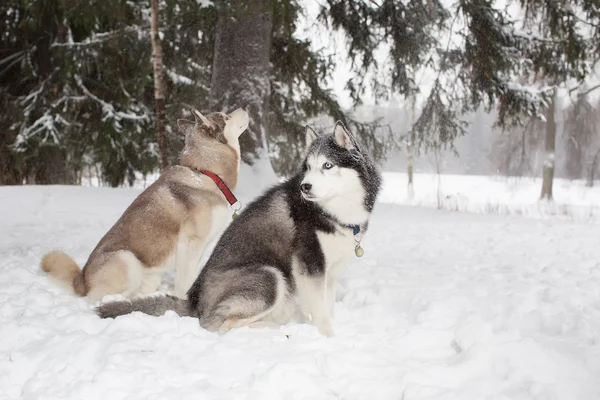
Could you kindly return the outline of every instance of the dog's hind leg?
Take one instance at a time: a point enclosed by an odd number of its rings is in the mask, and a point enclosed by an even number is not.
[[[121,294],[126,297],[132,297],[139,294],[141,284],[143,279],[145,267],[137,257],[131,252],[126,250],[122,250],[112,254],[97,271],[90,275],[88,279],[89,288],[87,296],[89,302],[93,303],[102,299],[105,295],[112,294]]]
[[[143,277],[139,290],[140,294],[145,294],[153,292],[157,290],[161,284],[162,280],[163,272],[155,272],[151,270],[146,270]]]
[[[267,321],[261,320],[260,321],[256,321],[251,323],[247,325],[249,328],[258,329],[262,328],[279,329],[280,327],[281,326],[271,321]]]
[[[219,302],[212,311],[201,317],[200,325],[207,329],[224,333],[234,328],[250,325],[263,320],[269,321],[269,315],[281,305],[287,298],[287,286],[281,273],[274,268],[265,266],[249,272],[244,272],[243,278],[236,282],[232,282],[232,286],[226,291],[230,294]]]

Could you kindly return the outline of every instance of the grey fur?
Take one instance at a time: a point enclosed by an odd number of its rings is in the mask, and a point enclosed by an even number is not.
[[[138,311],[154,316],[163,316],[165,312],[170,310],[175,312],[181,316],[191,316],[188,301],[172,296],[168,295],[164,296],[142,297],[126,301],[111,302],[103,304],[96,308],[96,311],[101,318],[114,318],[118,316]]]

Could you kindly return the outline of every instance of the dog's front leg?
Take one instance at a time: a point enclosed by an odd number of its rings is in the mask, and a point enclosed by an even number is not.
[[[336,299],[336,289],[338,273],[344,265],[345,261],[344,260],[333,263],[327,270],[326,276],[327,292],[327,303],[328,311],[330,318],[333,318]]]
[[[330,318],[333,318],[336,298],[336,278],[327,273],[326,286],[326,301],[327,299],[326,305],[328,312]]]
[[[300,300],[303,313],[309,316],[310,322],[318,328],[319,332],[327,336],[333,336],[334,334],[331,324],[328,302],[327,285],[327,280],[325,274],[317,275],[306,272],[295,275],[296,280],[297,290]]]
[[[184,299],[186,298],[187,292],[196,279],[199,274],[200,266],[200,262],[203,254],[204,246],[204,240],[197,238],[183,238],[178,242],[175,285],[174,292],[175,296]]]

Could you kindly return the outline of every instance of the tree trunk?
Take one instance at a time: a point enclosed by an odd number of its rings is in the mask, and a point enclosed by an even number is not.
[[[0,127],[0,186],[5,185],[18,185],[23,183],[22,164],[19,159],[17,154],[13,153],[11,149],[11,145],[14,141],[14,135],[8,131],[8,127]]]
[[[546,117],[546,127],[545,152],[546,152],[543,171],[543,178],[541,196],[541,200],[552,200],[553,196],[553,182],[555,166],[555,151],[556,129],[555,111],[557,98],[557,89],[555,88],[550,100]]]
[[[56,145],[47,145],[41,144],[38,150],[37,164],[35,170],[35,184],[51,185],[52,184],[63,184],[68,183],[64,152]]]
[[[593,187],[595,178],[595,172],[598,166],[598,162],[600,155],[600,150],[598,150],[595,154],[592,161],[589,173],[587,186],[592,187]]]
[[[415,110],[416,96],[412,94],[411,98],[410,119],[410,129],[407,147],[407,152],[408,160],[407,171],[408,179],[407,196],[408,200],[412,200],[414,197],[414,187],[413,183],[414,163],[414,153],[415,135],[414,130],[415,114]]]
[[[584,174],[584,165],[583,160],[585,159],[584,150],[586,146],[582,146],[580,139],[583,143],[583,137],[576,137],[575,134],[581,134],[581,132],[577,132],[576,128],[571,127],[572,136],[567,139],[565,150],[565,156],[566,160],[564,164],[564,170],[566,177],[572,180],[581,178]]]
[[[270,0],[252,0],[242,1],[231,0],[219,2],[218,10],[219,16],[216,32],[213,71],[211,89],[211,110],[228,112],[245,105],[250,117],[249,129],[240,137],[241,155],[243,162],[253,166],[260,158],[268,159],[268,151],[266,142],[268,117],[268,100],[270,93],[270,65],[269,61],[273,20]]]
[[[42,184],[63,184],[67,183],[66,167],[66,152],[59,147],[59,143],[49,140],[42,139],[37,145],[37,155],[27,160],[25,168],[28,174],[26,181],[29,183]],[[37,74],[38,84],[49,78],[55,68],[52,61],[52,55],[51,44],[56,40],[60,40],[58,23],[55,12],[57,6],[56,1],[46,1],[41,4],[43,12],[40,18],[39,23],[46,34],[40,38],[40,42],[36,46],[36,50],[33,54],[34,66],[37,66]],[[31,114],[31,122],[40,117],[43,110],[40,110]],[[47,100],[51,102],[56,99],[58,92],[49,96]]]
[[[437,208],[442,210],[442,193],[441,180],[442,162],[441,143],[438,136],[437,142],[434,148],[434,155],[437,178]]]
[[[168,152],[165,128],[165,92],[163,54],[161,39],[159,33],[159,11],[158,0],[150,0],[151,8],[151,29],[152,51],[153,62],[154,82],[155,114],[155,123],[156,137],[159,150],[160,163],[162,170],[168,166]]]

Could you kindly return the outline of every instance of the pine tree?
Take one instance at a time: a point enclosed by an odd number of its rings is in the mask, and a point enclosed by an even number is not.
[[[97,172],[101,181],[113,186],[133,181],[138,173],[147,174],[156,168],[159,154],[153,128],[154,123],[153,70],[151,60],[150,11],[148,2],[115,0],[102,1],[27,1],[11,0],[0,5],[0,12],[11,17],[0,21],[3,34],[0,49],[0,100],[10,111],[0,116],[0,128],[5,133],[0,140],[1,162],[7,161],[0,182],[16,184],[24,182],[71,183],[80,181],[83,172],[90,169]],[[161,23],[165,39],[163,49],[166,62],[164,76],[168,94],[165,99],[167,142],[175,149],[182,143],[173,128],[175,119],[181,116],[182,110],[195,106],[194,98],[207,90],[210,75],[210,57],[206,44],[196,33],[202,29],[210,31],[210,10],[199,6],[195,0],[181,1],[169,0],[163,3],[166,23]],[[50,161],[65,170],[51,175],[63,177],[50,182],[44,175],[56,169],[48,166]]]
[[[374,2],[328,0],[323,12],[324,18],[346,32],[350,44],[348,49],[354,61],[359,60],[358,70],[363,72],[378,67],[374,56],[378,43],[385,42],[391,47],[389,63],[393,65],[388,90],[411,96],[411,75],[409,68],[415,66],[426,67],[435,72],[436,77],[424,105],[424,111],[415,125],[418,146],[436,149],[437,139],[450,146],[456,137],[465,133],[465,126],[460,117],[468,110],[475,110],[482,104],[489,110],[498,109],[498,124],[504,128],[520,124],[534,116],[543,120],[545,115],[551,117],[546,124],[546,155],[541,198],[552,198],[552,182],[555,166],[555,144],[556,126],[554,112],[557,90],[568,81],[582,81],[589,72],[591,62],[600,55],[600,8],[596,0],[576,0],[572,2],[537,0],[523,0],[508,3],[522,7],[522,15],[511,14],[506,4],[493,0],[462,0],[448,8],[437,2],[398,2],[385,0]],[[382,93],[381,85],[378,80],[371,86],[374,93]],[[364,89],[364,85],[352,86],[353,93],[361,94]],[[446,36],[447,45],[443,44],[436,32]],[[458,45],[452,36],[461,37]]]
[[[160,154],[153,128],[155,124],[150,11],[148,1],[105,0],[9,0],[0,4],[4,19],[0,21],[0,102],[7,111],[0,116],[0,163],[4,163],[0,183],[79,181],[85,168],[99,169],[102,181],[115,186],[156,169]],[[345,31],[355,77],[346,85],[356,104],[360,104],[368,87],[378,100],[393,94],[420,96],[420,114],[413,127],[415,149],[451,145],[453,140],[466,132],[462,114],[481,105],[499,110],[499,125],[506,126],[541,115],[554,88],[569,80],[581,81],[589,70],[590,61],[600,49],[598,8],[593,0],[576,0],[567,7],[563,2],[521,1],[525,26],[520,26],[499,2],[490,0],[461,0],[453,7],[434,0],[422,2],[326,0],[319,18],[329,28]],[[244,160],[250,163],[269,151],[276,171],[287,175],[295,166],[303,151],[303,124],[311,118],[323,115],[348,123],[377,159],[383,157],[389,145],[386,134],[376,119],[363,123],[341,107],[326,83],[333,78],[334,59],[314,49],[309,40],[300,40],[295,32],[303,7],[295,0],[219,1],[201,7],[196,0],[162,0],[160,4],[165,92],[165,134],[172,162],[182,144],[173,122],[194,107],[204,110],[250,105],[254,125],[243,139]],[[415,78],[423,69],[432,72],[428,93],[419,93]],[[390,47],[390,57],[382,64],[374,56],[384,44]],[[260,22],[249,26],[249,15]],[[256,43],[255,52],[249,52],[249,43]],[[381,75],[385,79],[363,79]],[[226,55],[235,47],[236,55]]]
[[[81,171],[85,163],[100,163],[103,175],[115,186],[127,178],[131,181],[134,177],[134,172],[148,170],[147,166],[152,165],[151,141],[144,141],[150,120],[144,101],[148,84],[147,63],[143,57],[149,53],[144,47],[139,47],[138,34],[144,30],[141,10],[133,8],[130,3],[113,0],[101,2],[43,0],[39,1],[18,1],[11,0],[0,7],[13,18],[7,21],[3,42],[10,44],[0,58],[5,66],[0,77],[2,81],[0,95],[4,101],[10,104],[11,111],[2,123],[9,132],[8,148],[20,167],[10,173],[19,175],[16,182],[61,183],[78,181],[75,172]],[[45,171],[52,171],[51,177]]]
[[[593,0],[579,0],[570,3],[536,0],[511,2],[522,7],[524,27],[517,24],[519,16],[510,14],[505,4],[492,0],[461,0],[456,5],[448,6],[437,1],[404,3],[391,0],[364,2],[356,0],[328,0],[322,12],[323,19],[347,34],[350,55],[360,73],[383,67],[374,56],[380,44],[385,42],[391,48],[387,66],[391,64],[390,81],[387,88],[381,88],[381,82],[371,82],[373,93],[392,91],[409,96],[414,85],[412,67],[430,68],[436,77],[425,103],[430,112],[423,113],[419,119],[437,119],[435,130],[443,130],[441,137],[450,142],[465,132],[463,124],[457,122],[464,112],[484,105],[489,109],[498,107],[500,127],[528,121],[529,115],[542,116],[544,107],[552,92],[552,87],[536,87],[535,80],[542,75],[547,82],[563,83],[568,79],[582,80],[589,71],[590,60],[600,50],[600,35],[592,35],[600,30],[600,9]],[[354,80],[350,86],[356,101],[359,101],[367,83]],[[425,126],[427,130],[417,130],[424,145],[423,135],[433,134],[431,122],[417,121],[417,126]],[[583,34],[586,26],[592,31],[587,36]],[[517,84],[517,79],[525,80],[528,84]],[[453,34],[460,39],[451,40]]]

